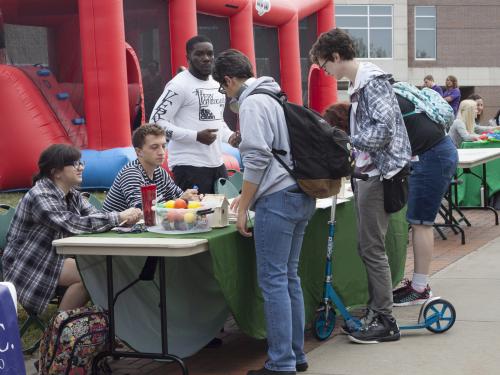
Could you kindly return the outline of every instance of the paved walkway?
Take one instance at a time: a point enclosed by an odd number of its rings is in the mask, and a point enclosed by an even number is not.
[[[305,374],[316,375],[398,374],[428,374],[434,372],[457,375],[481,374],[479,375],[500,374],[500,301],[498,291],[500,287],[500,227],[493,225],[492,213],[475,211],[466,213],[474,226],[465,229],[467,245],[461,245],[459,237],[448,231],[448,240],[437,239],[433,258],[432,285],[434,293],[452,301],[457,311],[457,322],[449,332],[439,335],[422,330],[405,333],[399,342],[374,345],[358,345],[350,343],[345,336],[340,335],[337,327],[332,338],[322,344],[308,334],[306,338],[306,348],[311,369]],[[255,340],[240,333],[234,323],[227,322],[224,337],[224,345],[217,349],[204,349],[187,360],[190,375],[246,375],[247,370],[261,367],[266,357],[266,340]],[[122,375],[168,375],[181,374],[177,367],[147,360],[121,360],[112,362],[113,374]],[[418,307],[394,309],[400,324],[412,321],[418,314]],[[408,247],[407,274],[411,272],[413,263],[411,242]],[[28,375],[35,374],[32,370],[32,360],[27,360]]]
[[[426,375],[434,373],[460,375],[494,375],[500,373],[500,300],[497,295],[500,288],[500,237],[477,251],[461,259],[433,276],[432,281],[433,292],[452,302],[457,312],[457,321],[449,332],[442,334],[433,334],[425,330],[407,331],[399,342],[387,343],[376,345],[358,345],[350,343],[345,336],[339,336],[307,354],[310,364],[309,375],[355,375],[368,374],[372,375],[399,374]],[[396,308],[395,313],[401,325],[414,309],[412,316],[417,316],[418,308]]]

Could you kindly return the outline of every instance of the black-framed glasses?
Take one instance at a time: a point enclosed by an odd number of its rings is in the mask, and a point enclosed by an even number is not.
[[[326,65],[329,60],[327,59],[324,60],[326,61],[322,62],[324,63],[320,65],[320,67],[323,71],[327,72],[326,67]]]
[[[218,92],[221,94],[226,95],[227,91],[226,90],[223,86],[223,84],[226,82],[222,81],[224,82],[220,83],[220,85],[218,89]]]
[[[70,162],[64,165],[67,166],[72,166],[76,169],[80,168],[84,168],[85,166],[85,162],[81,160],[77,160],[77,161]]]

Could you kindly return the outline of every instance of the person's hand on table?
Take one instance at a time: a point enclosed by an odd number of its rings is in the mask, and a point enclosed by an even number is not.
[[[129,208],[119,213],[119,216],[120,224],[132,225],[138,222],[142,217],[142,211],[138,208]]]
[[[200,201],[200,196],[197,189],[187,189],[180,197],[180,198],[185,200],[188,201]]]

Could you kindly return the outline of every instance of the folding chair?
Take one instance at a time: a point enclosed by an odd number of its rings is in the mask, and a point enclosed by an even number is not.
[[[222,194],[226,196],[226,198],[233,198],[239,195],[239,192],[237,188],[227,179],[223,178],[219,178],[215,183],[214,190],[216,194]]]
[[[237,170],[232,169],[228,169],[229,176],[228,179],[231,183],[235,186],[239,193],[241,193],[243,181],[243,173]]]
[[[12,207],[6,204],[0,204],[0,262],[0,281],[3,281],[3,277],[1,257],[3,254],[3,250],[6,244],[6,238],[9,227],[13,217],[15,213],[15,208]]]
[[[103,205],[101,201],[94,195],[89,192],[84,192],[80,193],[89,201],[89,203],[93,205],[96,209],[101,210]]]

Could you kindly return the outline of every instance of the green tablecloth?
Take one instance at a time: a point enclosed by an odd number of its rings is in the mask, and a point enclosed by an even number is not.
[[[212,262],[213,274],[219,285],[225,300],[229,308],[242,331],[251,336],[258,338],[265,338],[265,325],[263,311],[263,301],[257,283],[253,239],[244,238],[236,231],[233,224],[228,227],[199,234],[183,235],[182,238],[206,238],[209,242],[209,248]],[[337,206],[336,216],[337,220],[334,256],[334,286],[347,306],[364,304],[367,299],[366,274],[364,267],[357,253],[356,227],[353,202],[350,201]],[[323,286],[330,209],[318,209],[309,224],[305,235],[299,268],[303,288],[306,311],[306,322],[311,322],[321,298]],[[386,240],[386,246],[394,284],[398,284],[404,274],[408,229],[404,210],[392,216]],[[107,236],[114,235],[118,236],[167,237],[169,236],[151,233],[133,234],[114,234],[106,233],[99,235]]]
[[[458,199],[459,205],[466,206],[479,206],[481,202],[480,194],[481,180],[477,177],[471,174],[464,174],[460,177],[464,182],[463,184],[458,186]],[[489,198],[490,198],[500,191],[500,159],[498,159],[493,161],[486,163],[487,173],[487,181],[489,192]],[[500,143],[498,142],[479,143],[475,142],[463,142],[461,148],[467,149],[472,148],[500,148]],[[476,174],[482,177],[482,166],[478,166],[471,169]],[[458,168],[458,175],[460,176],[464,170]]]

